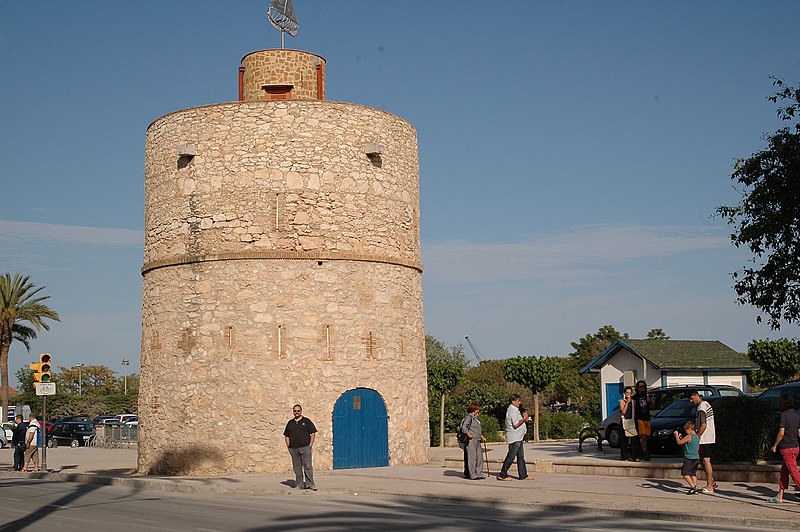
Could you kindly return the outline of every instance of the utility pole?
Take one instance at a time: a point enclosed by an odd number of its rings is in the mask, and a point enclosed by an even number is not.
[[[75,364],[79,371],[79,396],[82,395],[82,367],[84,367],[84,363],[82,363]]]
[[[123,358],[122,361],[123,368],[124,374],[124,395],[127,395],[127,370],[126,368],[129,364],[130,363],[128,359]]]

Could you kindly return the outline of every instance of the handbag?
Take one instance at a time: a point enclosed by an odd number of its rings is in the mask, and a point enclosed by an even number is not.
[[[636,420],[632,419],[627,419],[623,418],[622,423],[623,429],[625,433],[625,436],[629,437],[633,437],[638,435],[637,427],[636,424]]]
[[[634,437],[638,435],[637,424],[632,414],[630,419],[624,417],[624,414],[621,413],[622,417],[622,426],[626,437]],[[631,403],[628,408],[634,408]]]

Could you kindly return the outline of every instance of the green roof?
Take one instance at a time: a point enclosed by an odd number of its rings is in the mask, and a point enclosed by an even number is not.
[[[728,370],[740,370],[745,371],[758,370],[759,366],[750,360],[746,354],[737,352],[719,341],[711,340],[618,339],[580,370],[581,375],[587,372],[596,372],[621,350],[625,349],[643,358],[661,370],[679,369],[713,371]]]
[[[619,342],[630,350],[644,358],[660,369],[730,369],[755,370],[760,368],[744,354],[736,351],[717,340],[700,340],[626,339]]]

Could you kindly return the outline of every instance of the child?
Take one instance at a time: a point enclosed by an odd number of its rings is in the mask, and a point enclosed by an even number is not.
[[[695,423],[692,421],[687,421],[684,426],[686,434],[682,438],[677,430],[673,432],[678,445],[684,445],[684,460],[681,472],[682,476],[686,480],[690,487],[687,494],[691,495],[699,493],[697,482],[696,471],[700,463],[699,452],[699,437],[696,433]]]

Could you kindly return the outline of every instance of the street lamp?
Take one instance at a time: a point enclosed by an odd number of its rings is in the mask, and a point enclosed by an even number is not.
[[[124,394],[127,395],[127,373],[125,368],[124,371]],[[127,367],[130,363],[128,359],[122,359],[122,365],[126,367]]]
[[[84,363],[82,363],[75,364],[79,371],[79,395],[82,395],[82,367],[84,367]]]

